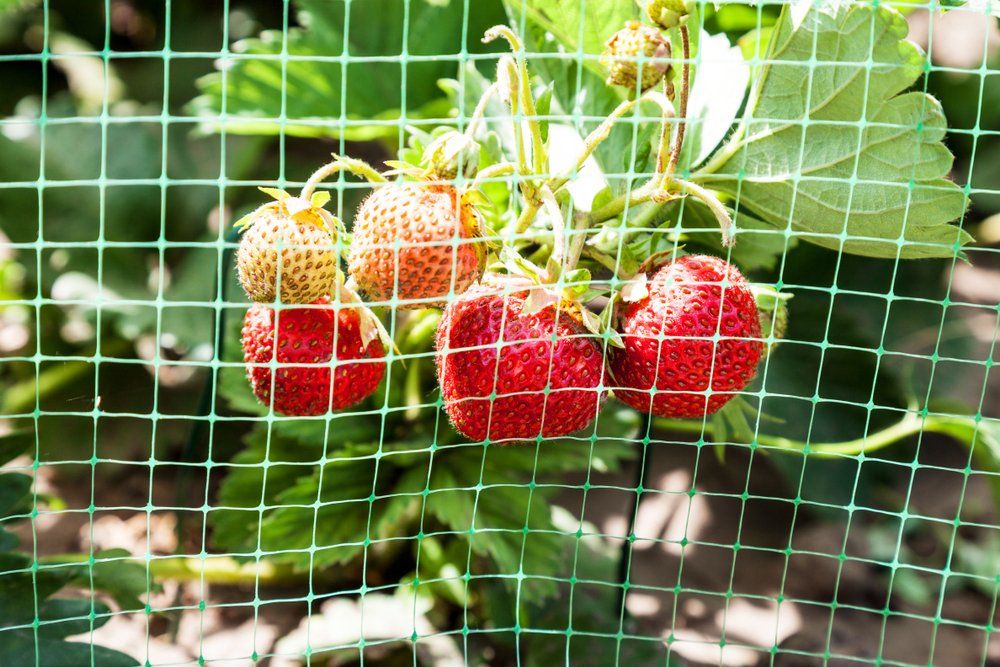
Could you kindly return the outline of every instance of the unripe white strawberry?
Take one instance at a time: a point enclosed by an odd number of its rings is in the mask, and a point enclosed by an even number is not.
[[[283,191],[260,188],[277,200],[260,207],[237,223],[243,230],[237,256],[237,269],[240,282],[251,301],[265,303],[274,302],[280,290],[280,302],[288,304],[310,303],[331,293],[338,268],[338,260],[334,234],[337,227],[336,219],[321,207],[330,199],[327,192],[316,193],[310,201],[294,197]]]

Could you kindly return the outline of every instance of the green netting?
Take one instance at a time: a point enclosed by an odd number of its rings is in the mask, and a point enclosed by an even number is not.
[[[645,94],[605,84],[604,43],[641,11],[631,0],[311,0],[217,3],[0,0],[0,465],[0,652],[15,665],[195,664],[986,665],[1000,661],[997,600],[1000,589],[1000,405],[996,392],[1000,175],[1000,34],[994,2],[783,2],[692,4],[683,26],[662,30],[672,54],[632,58],[640,73],[670,63],[666,83]],[[649,417],[609,397],[583,431],[514,443],[465,438],[452,427],[435,375],[434,333],[442,316],[435,299],[366,298],[393,339],[380,389],[357,406],[312,417],[285,416],[249,391],[239,329],[249,304],[235,276],[236,221],[267,201],[258,186],[298,191],[332,152],[381,166],[386,159],[416,164],[441,127],[466,132],[471,124],[479,170],[451,178],[458,189],[478,189],[492,272],[549,270],[551,257],[579,257],[588,274],[562,273],[552,285],[563,296],[582,284],[606,289],[584,297],[595,320],[612,293],[635,286],[642,261],[705,253],[728,260],[754,284],[767,350],[752,382],[718,413],[698,418]],[[324,180],[329,210],[351,230],[358,203],[377,187],[346,170]],[[616,354],[616,334],[604,325],[587,334],[605,356]],[[480,41],[494,24],[507,24],[524,44]],[[662,198],[648,187],[677,143]],[[576,157],[603,121],[609,132],[587,161]],[[341,233],[333,244],[345,269],[352,238]],[[588,392],[614,391],[619,379],[610,374]],[[459,253],[469,243],[457,237],[435,244]],[[684,70],[692,76],[687,113],[683,113]],[[453,274],[447,304],[462,297]]]

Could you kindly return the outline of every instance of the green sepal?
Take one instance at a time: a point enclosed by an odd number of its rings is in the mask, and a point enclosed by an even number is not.
[[[331,195],[329,191],[324,190],[315,192],[311,195],[310,203],[313,208],[318,209],[324,207],[331,199]]]
[[[761,327],[761,336],[769,342],[765,347],[763,354],[768,355],[783,338],[787,330],[788,320],[788,302],[793,298],[793,294],[779,291],[772,286],[764,285],[752,285],[751,290],[755,296]]]
[[[617,303],[621,296],[619,292],[612,292],[604,308],[601,312],[600,316],[603,329],[607,332],[609,344],[620,349],[625,347],[620,332],[617,331],[616,326]]]
[[[270,196],[280,202],[292,196],[286,191],[282,189],[259,186],[258,190]]]
[[[505,246],[501,249],[500,256],[500,261],[509,273],[527,278],[537,284],[541,284],[545,281],[546,275],[545,271],[540,267],[523,257],[515,250],[509,246]]]
[[[421,179],[426,177],[426,173],[424,169],[407,162],[399,160],[388,160],[383,163],[390,169],[381,174],[387,177],[392,176],[401,175],[417,179]]]
[[[573,300],[579,300],[590,290],[591,274],[589,270],[585,268],[577,268],[564,275],[562,281],[565,286],[563,292],[566,298]]]
[[[274,202],[268,202],[256,208],[252,211],[239,219],[234,223],[234,227],[240,231],[238,232],[243,232],[253,224],[253,220],[257,214],[265,208],[275,206]]]

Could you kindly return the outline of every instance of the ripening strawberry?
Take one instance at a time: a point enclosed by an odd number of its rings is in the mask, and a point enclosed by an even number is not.
[[[447,307],[437,330],[436,341],[438,376],[446,411],[458,432],[473,440],[512,441],[559,437],[587,427],[596,416],[605,397],[601,388],[604,369],[601,348],[572,313],[551,304],[532,314],[525,313],[525,293],[504,295],[494,282],[487,279],[487,284],[474,286]]]
[[[263,404],[271,406],[272,392],[274,411],[293,416],[319,415],[353,406],[373,393],[385,374],[384,348],[378,337],[365,344],[362,337],[360,317],[365,316],[358,307],[285,308],[278,311],[262,304],[254,304],[246,314],[242,331],[242,344],[250,382],[255,395]],[[312,303],[319,306],[330,305],[329,296]],[[273,373],[270,365],[273,359],[278,364]]]
[[[280,190],[260,188],[277,200],[260,207],[236,223],[243,230],[237,254],[237,270],[240,283],[250,300],[260,303],[275,302],[280,282],[280,302],[288,304],[310,303],[331,292],[338,267],[338,257],[331,231],[332,216],[321,207],[330,198],[328,193],[317,193],[312,200],[304,200]]]
[[[610,362],[616,397],[634,408],[657,416],[677,418],[699,418],[716,412],[748,384],[754,375],[763,351],[757,305],[748,283],[736,267],[719,258],[695,255],[682,257],[658,269],[647,281],[648,295],[633,302],[623,304],[618,326],[625,348],[612,350]]]
[[[355,216],[348,272],[371,300],[388,301],[395,295],[403,308],[417,308],[443,304],[451,291],[459,295],[480,277],[485,259],[485,244],[480,238],[480,217],[468,196],[460,194],[453,186],[424,183],[388,184],[377,189],[362,203]]]

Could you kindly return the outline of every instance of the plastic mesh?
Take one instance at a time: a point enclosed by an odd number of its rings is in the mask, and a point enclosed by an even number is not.
[[[115,664],[99,647],[123,650],[141,664],[289,661],[391,664],[393,659],[420,664],[987,664],[995,661],[1000,525],[989,488],[1000,485],[994,364],[998,325],[995,231],[998,63],[989,2],[950,10],[970,23],[934,41],[942,22],[913,19],[927,4],[895,4],[936,49],[911,88],[939,96],[950,119],[944,142],[958,156],[951,175],[972,203],[931,259],[904,259],[913,242],[902,232],[890,239],[802,227],[794,217],[823,184],[850,185],[846,210],[869,205],[869,185],[920,192],[920,152],[908,181],[879,181],[857,156],[832,176],[803,169],[827,126],[856,126],[859,156],[866,131],[924,132],[911,123],[825,117],[812,82],[846,66],[864,80],[862,109],[869,109],[869,83],[887,68],[874,54],[862,62],[817,48],[797,66],[809,69],[804,118],[751,118],[748,135],[789,124],[800,137],[798,154],[774,170],[792,189],[786,224],[755,225],[754,205],[743,202],[744,170],[735,169],[735,247],[718,245],[718,225],[682,199],[672,220],[646,215],[628,199],[651,174],[644,166],[657,111],[641,109],[618,120],[613,140],[621,170],[603,170],[608,185],[623,196],[629,234],[651,234],[670,257],[699,248],[742,265],[752,281],[792,294],[789,330],[740,397],[753,407],[746,438],[716,419],[643,419],[610,398],[589,428],[568,437],[513,446],[468,441],[453,432],[433,380],[435,315],[374,301],[399,349],[388,349],[384,387],[358,408],[313,418],[291,418],[255,404],[246,387],[238,331],[247,303],[233,277],[234,219],[258,204],[257,185],[298,189],[330,151],[377,161],[408,145],[409,128],[467,127],[476,99],[475,76],[492,77],[499,52],[479,47],[479,0],[440,2],[454,22],[427,24],[424,0],[338,2],[313,25],[297,20],[295,3],[196,10],[170,3],[90,3],[105,24],[97,42],[71,41],[73,8],[45,1],[33,9],[31,48],[0,53],[0,74],[34,77],[25,96],[37,106],[6,109],[0,190],[0,272],[20,270],[22,292],[0,290],[0,335],[21,326],[30,342],[3,350],[0,433],[31,433],[32,445],[4,471],[32,476],[30,500],[4,518],[29,560],[4,560],[0,606],[31,606],[30,619],[4,610],[0,625],[21,664]],[[553,97],[576,100],[576,107],[540,109],[550,134],[586,134],[601,122],[587,35],[616,27],[567,19],[548,26],[552,35],[577,31],[574,46],[522,54],[540,82],[559,72]],[[780,4],[699,6],[691,32],[702,35],[765,32],[776,24]],[[153,63],[162,100],[125,107],[116,71]],[[334,194],[329,209],[346,222],[371,185],[341,173],[320,187]],[[144,48],[117,48],[129,9],[147,18],[157,36]],[[62,581],[90,605],[47,611],[51,574],[73,570]],[[141,517],[141,537],[115,552],[101,522]],[[537,30],[537,3],[511,1],[508,22],[523,36]],[[254,10],[275,29],[257,45],[233,47]],[[125,565],[141,567],[140,608],[107,595],[135,572]],[[373,47],[371,25],[389,11],[396,48]],[[888,242],[895,257],[863,258],[844,250],[848,243]],[[431,74],[451,67],[458,93],[449,103],[439,96]],[[768,67],[766,40],[742,41],[750,68]],[[543,231],[515,232],[509,223],[494,233],[496,242],[537,241]],[[629,251],[623,233],[609,253],[613,286]],[[332,73],[324,90],[301,78],[303,62]],[[51,642],[69,634],[89,648],[66,659]],[[458,28],[457,51],[427,52],[440,33]],[[740,248],[769,248],[772,261],[749,266]],[[691,58],[696,73],[721,53],[696,47]],[[511,128],[511,117],[488,108],[486,129]],[[380,110],[355,101],[366,89],[389,98]],[[252,630],[226,637],[218,619],[228,616]],[[321,116],[302,114],[316,95],[333,101]],[[75,543],[60,542],[53,531],[62,522],[80,532]],[[587,16],[587,0],[563,2],[566,16]],[[979,55],[975,63],[950,53],[957,40]],[[485,181],[516,189],[521,177],[499,174]],[[139,641],[115,642],[128,634],[138,618],[145,631]],[[592,172],[572,170],[570,180],[592,188]],[[984,237],[962,250],[959,228]],[[201,33],[210,14],[218,51]],[[191,85],[218,60],[212,82]],[[323,36],[315,46],[302,40],[302,30]],[[690,156],[677,175],[692,175]]]

